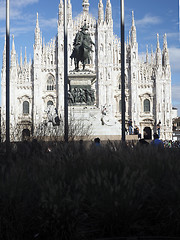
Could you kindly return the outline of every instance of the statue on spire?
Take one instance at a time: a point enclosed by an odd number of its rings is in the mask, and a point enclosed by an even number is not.
[[[83,12],[89,12],[89,7],[90,3],[89,5],[89,0],[83,0],[82,7],[83,5]]]
[[[102,0],[100,0],[98,6],[98,21],[100,22],[104,21],[104,12]]]
[[[68,22],[72,20],[72,8],[70,0],[68,0],[67,7],[67,18]]]
[[[26,48],[25,46],[25,51],[24,62],[25,66],[27,63],[27,57]]]
[[[132,11],[132,26],[135,26],[134,17],[134,11]]]
[[[164,67],[165,65],[165,67],[169,65],[169,53],[167,45],[167,36],[165,32],[163,42],[163,50],[162,61]]]
[[[131,33],[131,44],[134,45],[132,44],[136,43],[136,30],[134,18],[134,11],[132,11],[132,20]]]
[[[39,25],[38,12],[37,13],[36,27],[35,30],[35,46],[40,45],[40,39],[41,41],[40,36],[40,30]]]
[[[165,32],[163,40],[163,48],[166,49],[167,49],[167,36]]]
[[[157,49],[161,48],[160,47],[159,38],[159,34],[157,32]]]
[[[11,55],[11,66],[16,66],[16,55],[15,46],[14,39],[14,35],[12,35],[12,40],[13,38],[12,42],[12,46]]]
[[[107,0],[106,7],[105,15],[105,19],[107,23],[112,22],[112,9],[110,0]]]
[[[156,55],[156,64],[157,66],[161,65],[162,61],[161,63],[161,52],[159,40],[159,35],[157,32],[157,42]]]
[[[12,43],[12,49],[11,54],[16,54],[15,47],[14,39],[14,35],[12,35],[12,40],[13,38]]]
[[[63,0],[60,0],[59,9],[59,23],[63,23],[63,19],[64,9]]]

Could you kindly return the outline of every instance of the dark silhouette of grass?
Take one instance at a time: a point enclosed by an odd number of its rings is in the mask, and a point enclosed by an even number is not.
[[[71,142],[67,144],[60,142],[43,143],[35,142],[31,143],[25,142],[17,145],[8,157],[1,155],[0,166],[0,239],[7,240],[19,240],[46,239],[50,240],[69,239],[95,239],[109,237],[134,236],[180,236],[180,158],[180,149],[160,149],[149,146],[135,146],[109,142],[105,145],[97,146],[93,145],[87,148],[85,143]]]

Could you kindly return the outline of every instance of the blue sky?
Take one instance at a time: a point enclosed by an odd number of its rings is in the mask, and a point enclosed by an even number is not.
[[[173,106],[178,107],[178,112],[180,117],[180,45],[179,22],[179,0],[125,0],[125,33],[127,37],[131,24],[131,11],[134,10],[136,29],[137,27],[137,39],[139,46],[139,54],[143,56],[146,51],[146,45],[149,45],[149,53],[152,45],[155,52],[156,46],[156,34],[159,33],[160,37],[160,46],[163,47],[163,36],[165,32],[167,34],[167,38],[170,56],[170,61],[172,72],[172,92]],[[15,38],[15,46],[18,56],[20,56],[21,47],[24,56],[24,49],[27,48],[27,56],[33,57],[34,31],[36,23],[36,13],[39,12],[39,24],[46,43],[57,34],[57,30],[58,8],[59,0],[10,0],[11,11],[10,12],[10,16],[11,40],[14,33]],[[5,8],[6,0],[0,0],[0,57],[1,55],[0,64],[0,70],[2,66],[2,56],[4,45],[4,38],[6,29],[5,16]],[[120,36],[120,0],[111,0],[114,24],[114,31],[116,35]],[[73,12],[73,17],[77,16],[82,10],[82,0],[71,0]],[[90,11],[96,18],[98,14],[98,4],[99,0],[89,0],[90,6]],[[104,9],[106,5],[106,0],[103,0]]]

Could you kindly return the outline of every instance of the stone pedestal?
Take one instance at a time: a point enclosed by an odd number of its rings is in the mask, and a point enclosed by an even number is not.
[[[92,84],[95,83],[96,79],[96,73],[94,73],[90,71],[86,70],[87,71],[70,71],[69,75],[68,76],[69,81],[71,89],[76,88],[74,87],[80,88],[84,88],[91,89]]]
[[[94,105],[95,101],[95,89],[92,87],[96,81],[96,74],[90,71],[81,71],[75,72],[77,71],[71,71],[68,76],[69,82],[69,86],[70,86],[69,90],[68,95],[69,104],[74,105]]]
[[[98,136],[103,139],[118,139],[120,134],[120,125],[116,118],[112,116],[112,114],[107,111],[105,115],[103,115],[102,110],[96,106],[95,91],[96,74],[90,71],[81,71],[77,72],[74,71],[70,72],[68,77],[70,86],[69,93],[69,134],[83,139],[90,138],[92,139]]]
[[[102,139],[113,139],[113,138],[117,140],[119,135],[121,134],[120,124],[119,123],[115,118],[113,120],[111,117],[111,124],[107,124],[105,123],[103,124],[102,118],[103,118],[101,110],[95,106],[76,106],[78,105],[69,107],[69,121],[70,121],[69,125],[69,129],[72,129],[74,134],[77,136],[85,138],[87,137],[93,139],[96,137],[100,137]]]

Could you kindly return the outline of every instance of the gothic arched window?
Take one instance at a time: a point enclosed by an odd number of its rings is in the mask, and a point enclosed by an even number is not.
[[[53,105],[53,103],[50,99],[47,103],[47,106],[52,105]]]
[[[29,114],[29,102],[28,101],[24,101],[23,104],[23,114]]]
[[[144,112],[150,112],[150,101],[147,99],[145,99],[144,102]]]
[[[49,75],[47,81],[47,90],[50,91],[54,90],[55,88],[55,81],[53,75]]]

